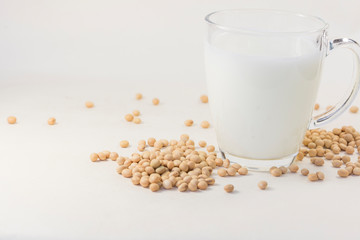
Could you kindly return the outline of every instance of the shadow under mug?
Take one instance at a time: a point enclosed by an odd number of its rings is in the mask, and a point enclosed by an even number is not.
[[[205,41],[205,65],[210,107],[219,147],[223,157],[254,170],[267,170],[273,166],[289,166],[297,154],[306,130],[310,128],[315,128],[340,115],[353,101],[359,89],[360,75],[360,47],[355,41],[347,38],[328,39],[327,34],[328,24],[318,17],[284,11],[243,9],[245,10],[225,10],[211,13],[205,17],[207,24],[207,35]],[[345,48],[351,50],[355,56],[354,81],[352,91],[331,109],[317,116],[312,115],[322,71],[323,59],[336,48]]]

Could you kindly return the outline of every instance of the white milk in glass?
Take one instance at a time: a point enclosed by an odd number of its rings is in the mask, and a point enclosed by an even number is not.
[[[211,109],[219,146],[221,150],[235,156],[250,159],[277,159],[289,156],[297,153],[302,139],[310,121],[320,79],[322,52],[316,43],[297,38],[271,38],[261,39],[254,36],[228,36],[224,33],[213,38],[211,44],[207,42],[205,46],[205,60],[209,99]]]

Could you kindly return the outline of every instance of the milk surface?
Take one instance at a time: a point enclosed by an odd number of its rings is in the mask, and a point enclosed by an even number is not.
[[[313,43],[297,39],[265,39],[259,38],[247,39],[243,36],[238,37],[222,35],[211,43],[205,43],[205,61],[209,100],[219,147],[223,151],[239,157],[251,159],[277,159],[291,155],[297,152],[312,115],[313,107],[319,85],[323,53]]]

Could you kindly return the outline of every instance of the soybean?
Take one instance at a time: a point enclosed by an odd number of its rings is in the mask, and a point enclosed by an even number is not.
[[[124,140],[120,141],[120,146],[123,148],[127,148],[129,146],[129,142],[127,140]]]
[[[268,184],[266,181],[261,181],[258,183],[258,187],[262,190],[265,190],[267,188]]]
[[[15,124],[17,120],[16,117],[12,116],[9,116],[7,119],[8,123],[11,124]]]
[[[229,193],[233,192],[234,188],[235,187],[231,184],[228,184],[224,186],[224,190],[228,193]]]

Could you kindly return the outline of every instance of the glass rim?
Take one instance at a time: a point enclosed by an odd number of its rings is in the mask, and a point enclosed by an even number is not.
[[[245,9],[227,9],[215,11],[210,13],[205,16],[205,21],[209,24],[226,31],[231,31],[250,34],[264,34],[268,35],[275,34],[307,34],[324,31],[328,28],[328,23],[321,18],[313,15],[305,14],[293,11],[282,10],[262,9],[253,9],[249,8],[249,9],[243,8]],[[309,18],[321,23],[323,27],[313,28],[308,29],[310,30],[298,31],[262,31],[245,29],[240,27],[232,27],[217,23],[211,20],[211,16],[221,13],[226,13],[226,12],[255,13],[262,13],[285,14],[291,15],[304,18]]]

